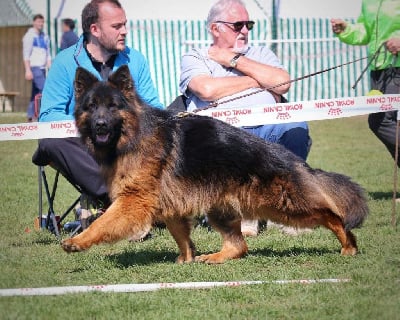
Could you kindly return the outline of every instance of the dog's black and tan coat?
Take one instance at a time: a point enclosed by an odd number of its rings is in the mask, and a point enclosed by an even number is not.
[[[83,140],[100,164],[109,189],[112,204],[105,213],[87,229],[75,237],[63,241],[62,246],[68,252],[85,250],[95,244],[115,241],[149,230],[154,221],[163,221],[176,241],[180,251],[178,262],[202,261],[208,263],[221,263],[228,259],[240,258],[247,253],[247,245],[241,233],[241,218],[270,220],[296,227],[313,227],[322,225],[331,230],[340,242],[342,255],[354,255],[357,251],[356,239],[350,230],[361,225],[368,212],[367,204],[361,187],[343,175],[310,168],[305,162],[278,144],[268,143],[244,131],[212,118],[195,115],[184,117],[175,117],[167,111],[149,107],[138,97],[127,66],[123,66],[110,76],[108,82],[101,82],[84,69],[78,68],[75,80],[76,109],[75,113],[76,123]],[[192,217],[201,212],[206,212],[211,226],[222,234],[223,242],[220,252],[195,256],[195,247],[190,238]]]

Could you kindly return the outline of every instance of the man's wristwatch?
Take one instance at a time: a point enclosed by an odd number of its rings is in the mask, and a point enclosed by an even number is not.
[[[235,55],[230,61],[230,67],[235,68],[236,68],[237,64],[237,60],[243,55],[239,53],[240,54]]]

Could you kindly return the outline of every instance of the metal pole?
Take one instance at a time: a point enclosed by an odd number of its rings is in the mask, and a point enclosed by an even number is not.
[[[58,41],[58,18],[54,18],[54,32],[55,30],[54,39],[54,43],[55,53],[57,54],[59,50]]]
[[[398,162],[398,158],[399,140],[399,132],[400,120],[398,119],[397,118],[396,125],[396,131],[395,150],[394,171],[394,185],[393,189],[392,210],[392,216],[391,223],[395,228],[397,223],[396,219],[396,215],[397,195],[397,191],[398,171],[398,165],[397,167]]]
[[[51,9],[50,0],[47,0],[47,33],[50,40],[51,38]],[[52,41],[50,41],[50,53],[52,50]]]
[[[278,6],[277,0],[272,0],[272,8],[271,27],[271,36],[272,40],[277,40],[277,27],[278,19]],[[277,55],[277,43],[275,42],[273,42],[271,46],[271,50]]]

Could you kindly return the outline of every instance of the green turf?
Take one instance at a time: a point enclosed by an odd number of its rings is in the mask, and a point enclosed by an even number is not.
[[[332,233],[322,228],[295,237],[282,234],[277,228],[267,228],[257,237],[248,240],[249,252],[247,257],[220,265],[189,264],[179,265],[174,263],[178,250],[169,233],[161,229],[154,229],[154,238],[142,243],[123,241],[113,245],[100,245],[80,254],[65,254],[54,237],[46,231],[34,231],[33,222],[37,212],[37,168],[30,162],[37,141],[0,142],[0,192],[1,196],[0,209],[0,288],[40,287],[55,286],[202,281],[219,281],[348,278],[352,280],[347,283],[294,284],[268,284],[196,290],[166,289],[153,292],[123,293],[99,293],[71,294],[62,296],[0,297],[0,319],[255,319],[400,319],[400,233],[392,224],[393,162],[385,148],[368,129],[365,116],[344,119],[310,122],[313,144],[308,162],[312,166],[349,175],[366,189],[370,213],[363,227],[354,231],[358,239],[360,253],[353,257],[341,257],[339,243]],[[219,235],[204,228],[196,228],[193,232],[193,239],[200,254],[218,250],[221,242]],[[61,181],[56,210],[60,210],[76,196],[74,189]],[[0,114],[0,123],[24,122],[24,114]]]

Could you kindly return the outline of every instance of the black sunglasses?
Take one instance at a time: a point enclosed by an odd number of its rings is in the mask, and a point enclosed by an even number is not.
[[[240,32],[244,26],[245,24],[246,26],[246,27],[249,31],[253,29],[255,22],[253,21],[240,21],[232,22],[220,21],[216,21],[216,23],[221,23],[231,25],[233,26],[233,30],[236,32]]]

